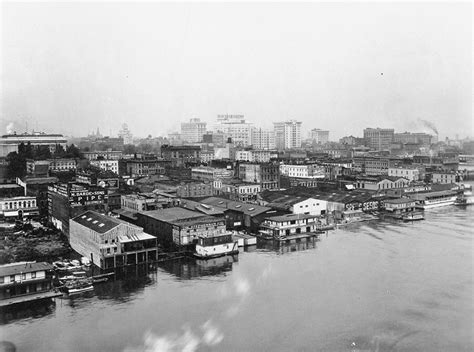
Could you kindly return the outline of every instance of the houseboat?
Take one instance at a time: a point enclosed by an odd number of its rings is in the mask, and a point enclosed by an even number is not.
[[[238,247],[238,241],[233,239],[231,234],[224,235],[211,237],[199,237],[195,249],[194,256],[201,259],[213,258],[227,255],[236,254],[239,252]]]
[[[420,209],[427,209],[444,206],[453,205],[456,200],[458,192],[453,190],[443,190],[445,191],[440,191],[421,193],[417,193],[409,196],[410,198],[416,201],[416,207]]]
[[[383,217],[388,217],[406,221],[423,220],[424,216],[422,212],[417,208],[415,200],[408,198],[397,198],[393,199],[388,199],[384,201],[385,212],[383,213]]]
[[[305,214],[288,214],[284,215],[265,218],[264,222],[261,225],[258,236],[264,239],[280,240],[284,240],[287,238],[297,238],[299,239],[307,237],[317,236],[320,231],[321,226],[326,226],[322,222],[320,216]]]
[[[53,277],[54,273],[52,264],[42,262],[17,262],[19,263],[6,264],[0,266],[0,308],[19,303],[40,300],[49,299],[60,296],[62,294],[53,290]]]

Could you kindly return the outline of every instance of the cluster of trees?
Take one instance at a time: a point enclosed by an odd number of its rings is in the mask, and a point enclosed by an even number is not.
[[[65,148],[60,145],[56,145],[54,152],[51,153],[49,146],[33,146],[29,141],[27,144],[21,143],[18,148],[18,152],[12,152],[7,155],[6,159],[8,164],[7,177],[13,179],[17,177],[22,177],[26,175],[26,159],[40,160],[44,160],[52,158],[72,158],[81,159],[83,156],[78,148],[73,143]]]

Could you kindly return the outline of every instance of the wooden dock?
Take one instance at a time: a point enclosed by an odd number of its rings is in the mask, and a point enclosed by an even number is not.
[[[275,238],[272,240],[278,241],[281,243],[293,243],[298,242],[304,240],[318,238],[320,234],[318,233],[310,232],[312,233],[308,233],[296,234],[287,236],[279,238]]]
[[[60,292],[50,291],[49,292],[45,292],[25,295],[14,297],[8,298],[1,300],[0,301],[0,308],[6,307],[11,305],[29,302],[38,300],[49,299],[61,296],[64,295]]]

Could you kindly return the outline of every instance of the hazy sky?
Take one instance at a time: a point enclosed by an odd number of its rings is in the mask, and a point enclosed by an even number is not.
[[[1,133],[12,120],[18,132],[33,128],[75,136],[84,135],[99,127],[102,133],[115,135],[123,122],[127,122],[134,135],[161,135],[180,128],[180,122],[196,116],[212,124],[218,114],[243,114],[257,126],[272,127],[271,121],[294,119],[302,121],[304,129],[319,128],[331,130],[331,140],[346,135],[362,135],[363,127],[391,127],[399,131],[427,131],[418,119],[430,120],[439,128],[440,137],[472,135],[472,9],[470,3],[299,3],[70,3],[2,3]]]

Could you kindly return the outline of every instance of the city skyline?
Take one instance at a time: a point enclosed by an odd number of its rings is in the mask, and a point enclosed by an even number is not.
[[[388,4],[337,3],[275,4],[261,3],[221,4],[147,3],[141,4],[71,3],[65,4],[3,3],[2,8],[2,99],[0,128],[4,131],[13,122],[17,132],[26,129],[48,130],[75,136],[85,135],[98,128],[106,135],[116,135],[122,123],[128,123],[134,136],[157,136],[180,130],[181,123],[195,117],[212,124],[218,114],[242,114],[256,126],[271,129],[271,122],[296,119],[309,129],[319,128],[331,131],[331,138],[336,140],[347,135],[361,135],[364,127],[393,128],[397,131],[429,132],[420,120],[432,122],[440,130],[440,138],[472,136],[472,106],[471,5],[467,3],[449,4]]]

